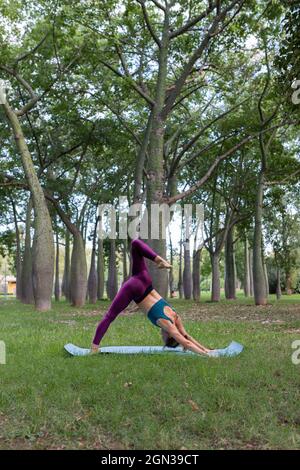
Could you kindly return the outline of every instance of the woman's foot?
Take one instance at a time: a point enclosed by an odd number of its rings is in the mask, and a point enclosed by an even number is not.
[[[91,354],[95,354],[99,352],[99,345],[92,344],[91,347],[91,351],[90,349]]]

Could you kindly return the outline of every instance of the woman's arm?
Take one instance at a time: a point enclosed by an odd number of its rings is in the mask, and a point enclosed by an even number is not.
[[[193,343],[200,348],[201,348],[207,352],[211,351],[210,350],[202,345],[190,335],[187,333],[184,327],[181,319],[179,315],[177,313],[176,322],[176,326],[178,330],[185,338]]]
[[[178,330],[175,325],[171,324],[168,320],[160,319],[157,322],[163,329],[167,331],[169,335],[173,338],[184,348],[196,353],[201,354],[207,354],[208,350],[207,350],[201,346],[200,347],[182,335]]]

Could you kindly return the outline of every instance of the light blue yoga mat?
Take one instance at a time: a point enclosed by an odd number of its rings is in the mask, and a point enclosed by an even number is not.
[[[101,347],[99,354],[105,354],[109,353],[118,354],[157,354],[168,353],[178,355],[191,355],[205,357],[230,357],[235,356],[239,354],[243,351],[243,346],[233,340],[226,348],[222,349],[217,349],[210,352],[208,356],[206,355],[200,355],[193,352],[184,350],[180,345],[176,348],[171,348],[159,346],[123,346]],[[67,352],[73,356],[85,356],[90,354],[90,349],[81,348],[71,343],[69,343],[64,346],[64,348]]]

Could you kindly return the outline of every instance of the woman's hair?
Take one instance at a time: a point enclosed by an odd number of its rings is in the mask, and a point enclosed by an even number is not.
[[[176,348],[179,344],[173,337],[169,336],[169,335],[166,331],[162,329],[161,331],[162,335],[162,338],[165,346],[168,347],[172,348]]]

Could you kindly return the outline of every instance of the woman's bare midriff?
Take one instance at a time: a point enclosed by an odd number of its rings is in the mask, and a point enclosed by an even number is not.
[[[162,298],[160,294],[155,290],[153,290],[141,301],[143,302],[138,303],[139,308],[145,313],[147,314],[151,308],[156,302]],[[169,307],[166,306],[164,309],[166,315],[168,316],[175,322],[177,314]]]

